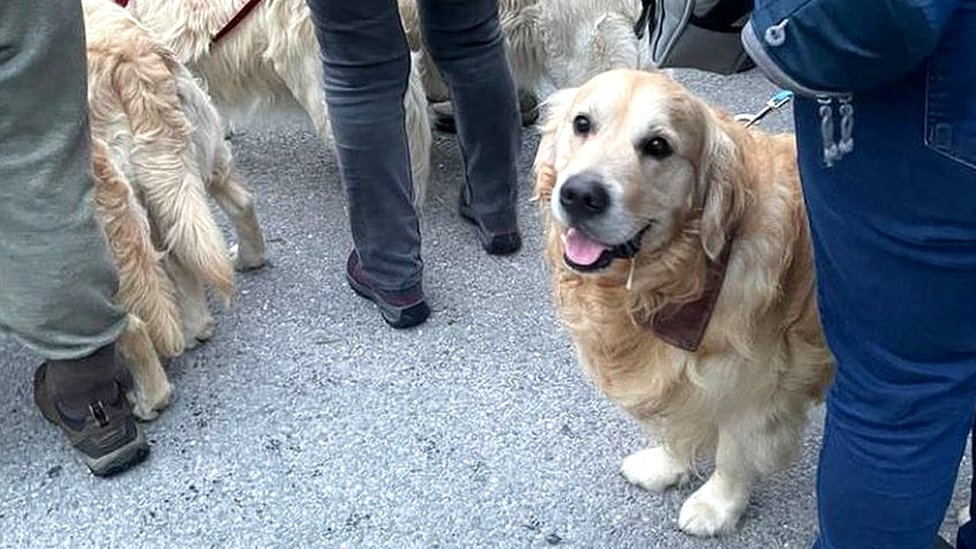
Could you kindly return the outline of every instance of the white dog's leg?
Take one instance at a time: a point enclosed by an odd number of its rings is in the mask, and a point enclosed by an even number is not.
[[[313,124],[316,132],[328,146],[331,142],[332,135],[325,102],[323,69],[318,53],[318,46],[313,34],[311,43],[306,45],[313,54],[300,57],[289,57],[273,60],[276,71],[294,98],[305,111]]]
[[[750,444],[749,438],[741,438],[740,433],[720,429],[716,455],[716,469],[707,482],[687,499],[682,506],[679,516],[679,526],[684,532],[698,536],[710,536],[731,531],[735,528],[748,503],[756,476],[752,453],[746,445]]]
[[[132,406],[134,415],[145,422],[156,419],[159,411],[166,407],[171,398],[172,388],[144,324],[139,318],[129,314],[126,327],[118,341],[118,348],[124,362],[132,377],[133,389],[127,396]]]
[[[235,175],[229,167],[215,175],[208,190],[217,202],[222,211],[228,216],[234,228],[237,238],[237,242],[230,251],[237,270],[243,271],[261,268],[266,262],[264,238],[256,217],[251,194],[236,180]]]
[[[658,493],[683,483],[688,479],[690,470],[689,465],[677,459],[663,446],[657,446],[636,452],[623,460],[621,467],[621,473],[628,481],[651,492]]]
[[[210,339],[213,335],[215,327],[215,321],[210,311],[206,301],[204,284],[198,276],[171,257],[166,263],[166,267],[179,293],[186,346],[188,349],[195,348],[199,343]]]

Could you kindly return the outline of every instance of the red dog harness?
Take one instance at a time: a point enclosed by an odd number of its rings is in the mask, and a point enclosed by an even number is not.
[[[215,44],[221,40],[242,22],[254,9],[262,0],[248,0],[236,13],[229,22],[224,25],[217,33],[212,36],[211,43]],[[115,0],[116,4],[124,8],[128,6],[130,0]]]

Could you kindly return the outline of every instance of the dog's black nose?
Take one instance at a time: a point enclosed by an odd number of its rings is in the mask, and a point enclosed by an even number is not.
[[[570,177],[562,186],[559,199],[561,205],[572,220],[580,221],[594,217],[606,211],[610,202],[610,198],[605,186],[595,174],[582,173]]]

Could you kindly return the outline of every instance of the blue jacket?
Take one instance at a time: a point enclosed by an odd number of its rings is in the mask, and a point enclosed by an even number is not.
[[[755,10],[742,34],[743,44],[757,65],[773,82],[802,96],[819,98],[829,111],[821,110],[821,115],[828,123],[824,137],[825,157],[829,156],[830,145],[845,147],[843,134],[838,144],[830,142],[827,129],[841,135],[844,125],[853,125],[853,113],[847,121],[843,113],[853,111],[858,93],[905,85],[902,81],[917,71],[925,71],[925,143],[939,153],[976,168],[976,0],[756,0]],[[847,111],[834,111],[833,99],[850,104]]]

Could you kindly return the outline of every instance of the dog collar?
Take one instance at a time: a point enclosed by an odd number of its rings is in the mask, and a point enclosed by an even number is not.
[[[696,352],[699,348],[710,321],[724,282],[732,245],[732,237],[730,236],[716,261],[708,260],[705,286],[701,297],[691,302],[666,306],[649,318],[640,322],[658,338],[673,346],[689,352]]]

